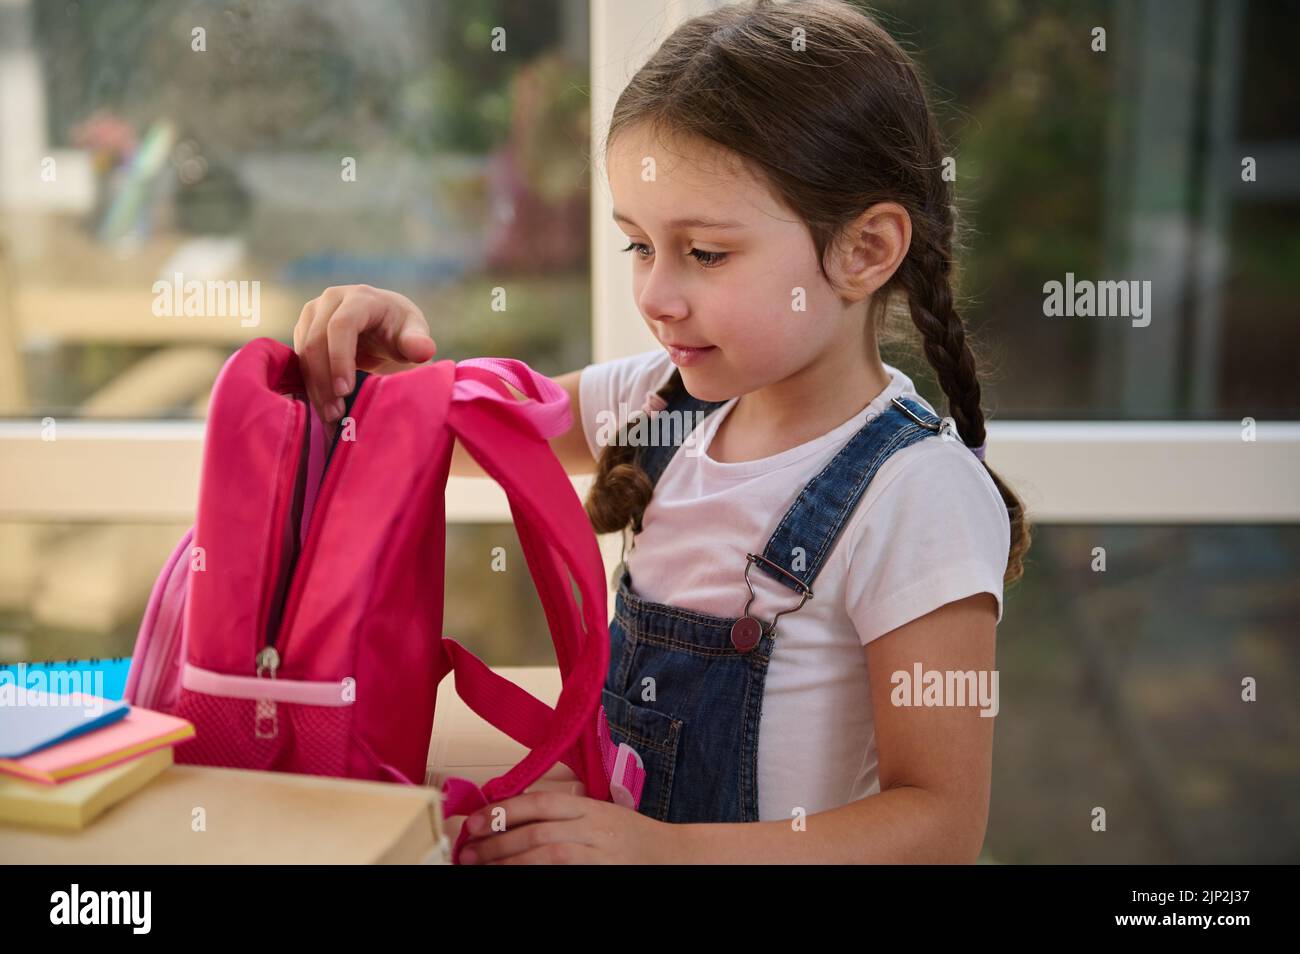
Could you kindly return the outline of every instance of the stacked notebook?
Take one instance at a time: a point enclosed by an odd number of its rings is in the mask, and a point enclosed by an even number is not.
[[[62,695],[28,690],[9,694],[0,707],[0,821],[79,828],[153,779],[173,762],[173,746],[195,735],[192,723],[179,718],[103,698],[81,694]]]

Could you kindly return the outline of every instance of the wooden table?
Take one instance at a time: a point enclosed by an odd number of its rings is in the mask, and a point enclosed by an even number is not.
[[[48,830],[0,823],[0,863],[114,863],[213,864],[244,863],[449,863],[449,852],[464,818],[442,819],[441,783],[450,774],[481,784],[513,767],[527,750],[480,719],[456,695],[452,675],[441,684],[425,785],[412,787],[388,783],[175,764],[138,793],[110,809],[81,831]],[[502,667],[495,670],[553,707],[562,686],[556,667]],[[529,790],[557,789],[582,794],[583,787],[566,765],[558,764]]]

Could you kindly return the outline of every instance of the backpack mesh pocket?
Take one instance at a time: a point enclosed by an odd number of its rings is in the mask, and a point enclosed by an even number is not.
[[[284,771],[316,775],[345,776],[353,706],[324,706],[214,695],[182,688],[174,714],[195,723],[195,736],[176,748],[176,762],[267,771]]]

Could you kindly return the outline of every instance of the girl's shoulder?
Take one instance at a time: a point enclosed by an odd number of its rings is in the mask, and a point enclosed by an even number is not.
[[[945,521],[963,519],[969,516],[983,518],[987,523],[1004,525],[1009,532],[1009,519],[1004,501],[985,465],[962,442],[931,436],[898,450],[880,467],[851,518],[847,530],[860,538],[873,526],[901,522],[943,525]]]
[[[1002,584],[1010,549],[1010,520],[1004,501],[983,463],[962,443],[932,437],[898,451],[880,467],[847,525],[843,540],[846,608],[864,643],[951,601],[979,592],[990,592],[997,601],[999,622],[1002,615]]]

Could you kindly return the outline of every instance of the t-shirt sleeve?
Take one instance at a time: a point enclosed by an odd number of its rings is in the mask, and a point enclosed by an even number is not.
[[[662,349],[648,351],[586,366],[582,371],[579,381],[579,411],[584,433],[593,457],[598,458],[603,447],[602,436],[616,434],[631,413],[641,408],[649,391],[658,391],[673,374],[673,366],[667,352]]]
[[[996,601],[998,623],[1003,616],[1003,579],[1009,554],[1010,522],[1004,501],[982,463],[964,445],[927,438],[896,453],[878,470],[846,530],[848,567],[845,590],[846,610],[863,645],[948,603],[982,592],[992,593]]]

